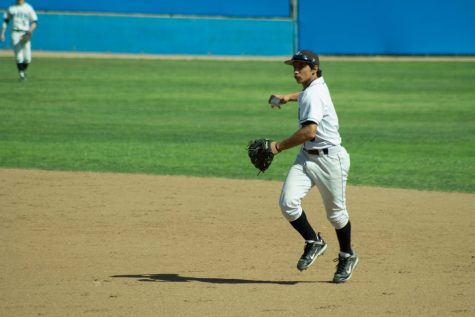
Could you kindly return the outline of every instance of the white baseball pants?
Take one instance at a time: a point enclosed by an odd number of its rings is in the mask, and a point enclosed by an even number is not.
[[[12,42],[14,50],[15,55],[16,63],[31,63],[32,56],[31,51],[31,41],[24,43],[21,40],[21,38],[25,32],[13,31],[11,34]]]
[[[346,183],[350,166],[350,158],[348,153],[344,147],[340,146],[329,148],[330,151],[328,155],[311,155],[301,150],[291,168],[283,185],[279,203],[284,217],[289,221],[293,221],[299,218],[302,213],[302,200],[315,185],[318,188],[322,198],[328,219],[335,229],[342,229],[348,222],[349,218],[346,206]]]

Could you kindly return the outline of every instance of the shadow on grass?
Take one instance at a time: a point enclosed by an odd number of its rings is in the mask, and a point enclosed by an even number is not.
[[[316,283],[316,281],[280,281],[258,280],[245,279],[227,278],[197,277],[185,276],[181,276],[178,274],[141,274],[137,275],[115,275],[110,277],[115,278],[134,278],[142,282],[194,282],[194,281],[206,283],[219,284],[265,284],[288,285],[294,285],[302,283]]]

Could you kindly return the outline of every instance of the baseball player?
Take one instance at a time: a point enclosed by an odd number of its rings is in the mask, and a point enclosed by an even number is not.
[[[327,218],[336,230],[340,250],[337,269],[332,280],[336,283],[342,283],[350,279],[358,261],[357,255],[353,252],[351,244],[351,225],[346,205],[345,188],[350,165],[349,155],[341,143],[338,118],[327,86],[324,80],[320,66],[319,56],[311,51],[303,50],[298,52],[289,60],[285,61],[287,65],[292,65],[294,70],[293,74],[296,81],[303,86],[303,90],[299,92],[281,95],[277,94],[270,96],[269,102],[279,106],[290,101],[298,101],[298,118],[299,128],[294,134],[279,142],[271,142],[271,149],[275,156],[280,152],[296,146],[302,147],[289,171],[282,188],[279,204],[283,214],[290,223],[306,241],[304,252],[297,264],[297,268],[301,271],[305,270],[313,264],[317,257],[323,254],[327,248],[327,244],[320,235],[316,233],[308,221],[305,213],[301,205],[302,200],[315,185],[319,189],[326,211]]]
[[[31,51],[31,42],[30,40],[34,30],[36,29],[38,18],[33,8],[23,0],[17,0],[15,5],[10,6],[4,14],[4,20],[0,37],[1,42],[5,41],[5,34],[9,21],[12,20],[11,37],[20,78],[23,81],[27,79],[26,71],[31,61],[32,56]]]

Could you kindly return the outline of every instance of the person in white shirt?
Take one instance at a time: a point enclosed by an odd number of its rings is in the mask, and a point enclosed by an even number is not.
[[[299,128],[294,134],[279,142],[275,141],[271,143],[272,152],[276,155],[282,151],[298,146],[302,147],[289,171],[282,188],[279,204],[283,215],[306,241],[304,252],[297,264],[297,268],[301,271],[305,270],[313,264],[317,257],[323,254],[327,248],[326,242],[314,230],[310,224],[302,207],[302,200],[315,185],[319,189],[326,211],[327,218],[335,229],[339,243],[340,249],[337,268],[332,281],[339,284],[350,279],[358,261],[357,255],[353,252],[351,244],[351,225],[346,205],[346,185],[350,164],[350,157],[346,150],[341,144],[341,138],[339,132],[339,121],[327,86],[322,75],[319,56],[314,52],[306,50],[301,50],[284,63],[293,66],[294,70],[293,74],[295,79],[304,89],[300,92],[285,94],[274,94],[270,96],[269,101],[278,98],[280,104],[284,104],[290,101],[298,101],[298,120]]]
[[[38,18],[33,8],[23,0],[17,0],[15,4],[9,7],[4,14],[4,20],[0,36],[0,41],[5,41],[5,35],[9,21],[12,20],[11,33],[11,37],[15,55],[18,71],[20,76],[20,80],[26,80],[26,71],[32,59],[31,48],[31,37],[37,25]]]

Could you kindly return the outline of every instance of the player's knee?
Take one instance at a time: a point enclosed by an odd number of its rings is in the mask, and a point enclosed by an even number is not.
[[[279,205],[283,216],[289,221],[293,221],[299,218],[302,213],[302,209],[299,202],[289,199],[286,198],[285,195],[281,195],[279,202]]]
[[[344,227],[348,222],[349,218],[348,214],[346,210],[340,210],[340,211],[327,214],[327,218],[332,225],[335,229],[340,229]]]

